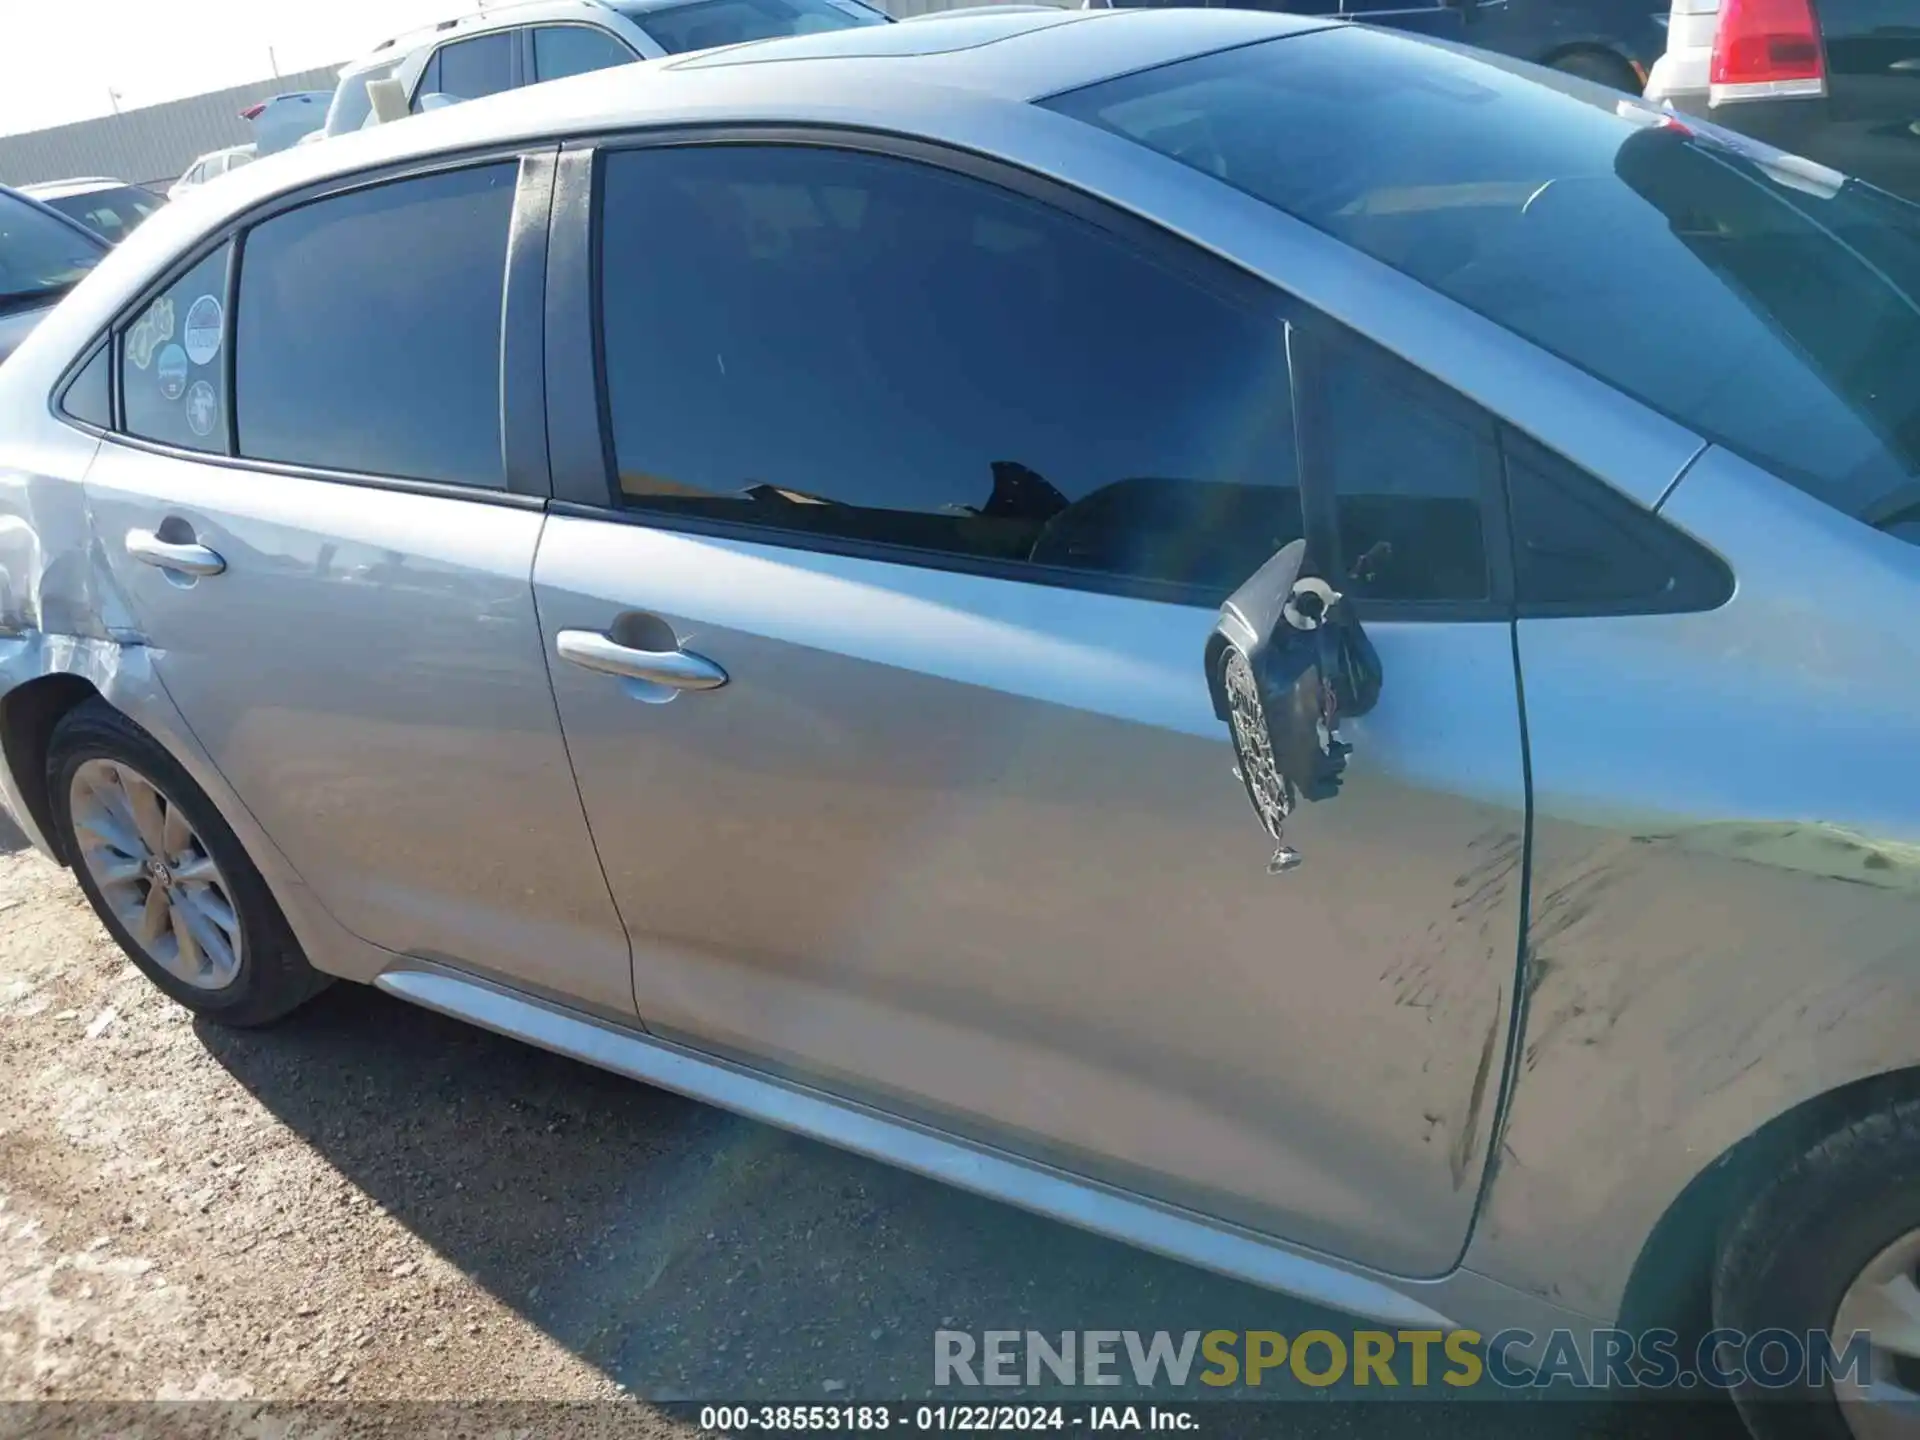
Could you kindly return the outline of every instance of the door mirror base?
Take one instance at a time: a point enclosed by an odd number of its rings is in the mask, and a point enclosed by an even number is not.
[[[1303,574],[1307,542],[1298,539],[1280,550],[1226,601],[1206,651],[1207,676],[1216,714],[1228,726],[1235,752],[1237,770],[1259,823],[1278,847],[1270,870],[1291,869],[1300,858],[1284,844],[1284,825],[1300,798],[1322,801],[1338,793],[1350,748],[1338,730],[1342,717],[1365,713],[1377,700],[1382,678],[1378,657],[1344,597],[1319,577]]]

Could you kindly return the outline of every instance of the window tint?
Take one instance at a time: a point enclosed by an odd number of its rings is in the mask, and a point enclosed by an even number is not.
[[[600,29],[579,25],[540,26],[533,30],[536,75],[541,82],[629,63],[637,58],[627,46],[615,37]]]
[[[1301,530],[1282,325],[1179,276],[1090,225],[984,183],[904,161],[813,149],[718,146],[626,151],[608,157],[604,189],[602,285],[606,382],[621,487],[629,503],[656,512],[1179,585],[1215,603]]]
[[[516,169],[509,163],[383,184],[310,204],[265,221],[246,235],[240,279],[236,380],[240,452],[248,457],[365,473],[502,488],[499,388],[503,275]]]
[[[1099,84],[1047,103],[1144,144],[1290,213],[1453,298],[1863,520],[1920,475],[1920,387],[1910,382],[1920,333],[1920,210],[1812,164],[1534,70],[1518,75],[1504,62],[1354,26],[1216,53]],[[1666,343],[1673,336],[1713,336],[1711,344]]]
[[[110,348],[102,345],[69,384],[61,399],[61,408],[68,416],[105,429],[111,425],[110,380]]]
[[[698,0],[691,4],[639,11],[631,16],[668,54],[776,37],[814,33],[886,23],[886,15],[855,0]]]
[[[33,203],[0,190],[0,314],[16,303],[31,303],[60,294],[75,285],[104,256],[105,248],[99,240],[51,215]]]
[[[121,337],[121,388],[124,428],[133,435],[197,451],[228,453],[228,403],[224,352],[229,329],[225,312],[230,245],[223,245],[188,271],[126,326]]]
[[[435,56],[438,66],[438,91],[465,100],[471,100],[512,88],[512,35],[503,31],[479,36],[443,47]]]
[[[428,96],[442,93],[440,65],[440,53],[436,52],[428,61],[417,83],[410,108],[415,113],[419,113],[425,108],[424,103]]]
[[[1357,339],[1342,338],[1323,347],[1325,372],[1307,403],[1324,407],[1324,459],[1336,493],[1345,590],[1359,598],[1401,601],[1470,601],[1487,599],[1490,589],[1482,514],[1496,459],[1490,424],[1478,411],[1408,365]]]
[[[84,224],[105,238],[117,242],[157,209],[161,202],[158,197],[136,187],[125,187],[112,190],[51,198],[46,203]]]
[[[1516,600],[1521,614],[1652,612],[1711,609],[1731,595],[1731,574],[1718,558],[1640,506],[1532,441],[1506,430],[1502,435],[1513,546]]]
[[[334,136],[361,128],[372,114],[372,98],[366,87],[370,81],[390,78],[401,62],[397,60],[341,80],[330,104],[324,129],[328,136]]]

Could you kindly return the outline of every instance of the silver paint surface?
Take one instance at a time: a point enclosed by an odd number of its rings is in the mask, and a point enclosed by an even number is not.
[[[617,679],[565,665],[553,677],[594,835],[634,945],[636,1003],[649,1024],[766,1057],[842,1094],[930,1111],[1019,1151],[1071,1155],[1081,1169],[1261,1230],[1408,1274],[1441,1274],[1463,1244],[1484,1149],[1519,924],[1520,748],[1509,639],[1504,625],[1380,626],[1375,638],[1392,681],[1377,711],[1355,724],[1353,771],[1340,799],[1297,813],[1288,837],[1308,858],[1300,872],[1276,878],[1201,677],[1210,611],[554,516],[534,576],[546,631],[608,628],[623,611],[655,614],[730,676],[726,687],[647,705]]]
[[[541,86],[275,156],[166,208],[113,252],[0,366],[0,701],[51,676],[78,675],[167,745],[233,825],[319,968],[362,981],[433,958],[604,1014],[659,1016],[663,1027],[949,1131],[1206,1214],[1305,1264],[1220,1267],[1327,1299],[1326,1270],[1364,1274],[1480,1330],[1610,1318],[1646,1237],[1692,1178],[1770,1118],[1837,1085],[1920,1061],[1917,556],[1717,450],[1691,435],[1438,296],[1176,163],[1023,102],[1134,62],[1269,33],[1245,14],[1159,11],[1107,15],[943,56],[627,70]],[[58,373],[175,256],[252,203],[366,166],[495,142],[705,120],[867,125],[975,149],[1078,184],[1290,289],[1692,531],[1734,566],[1736,598],[1709,615],[1520,623],[1535,829],[1522,1030],[1503,1086],[1518,937],[1519,738],[1508,627],[1380,627],[1388,697],[1361,725],[1349,792],[1295,819],[1302,870],[1272,878],[1198,672],[1206,613],[556,518],[539,548],[536,513],[263,475],[108,447],[47,413]],[[604,629],[624,606],[653,609],[730,674],[727,687],[643,706],[614,678],[552,666],[599,849],[588,839],[546,677],[555,629]],[[229,573],[184,589],[125,561],[124,532],[176,511],[229,561]],[[570,1053],[579,1039],[504,1003],[489,1010],[413,990],[415,997]],[[1176,1227],[1102,1209],[1087,1186],[1075,1221],[1180,1254]],[[876,1129],[868,1152],[915,1163],[907,1145]],[[0,794],[40,844],[10,772]],[[1475,1223],[1474,1201],[1489,1148],[1497,1163]]]

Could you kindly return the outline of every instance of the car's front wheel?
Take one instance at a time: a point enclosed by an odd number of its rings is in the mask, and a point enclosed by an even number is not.
[[[324,987],[325,979],[308,964],[268,888],[217,809],[164,747],[120,712],[98,699],[86,701],[63,718],[52,737],[47,772],[57,837],[87,898],[113,938],[155,985],[182,1005],[223,1023],[247,1027],[279,1019]]]
[[[1878,1440],[1920,1436],[1920,1098],[1892,1102],[1831,1132],[1780,1172],[1734,1224],[1723,1244],[1713,1286],[1715,1326],[1753,1337],[1776,1331],[1775,1361],[1785,1361],[1793,1346],[1804,1346],[1812,1373],[1788,1377],[1783,1363],[1772,1386],[1751,1375],[1733,1393],[1748,1427],[1762,1440]],[[1841,1363],[1820,1374],[1822,1342]],[[1864,1336],[1856,1352],[1857,1368],[1845,1365],[1854,1335]],[[1755,1358],[1759,1344],[1747,1345],[1747,1357]]]

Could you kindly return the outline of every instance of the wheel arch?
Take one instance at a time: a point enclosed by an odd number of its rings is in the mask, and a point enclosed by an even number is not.
[[[1711,1329],[1711,1279],[1721,1239],[1759,1189],[1762,1179],[1807,1150],[1833,1130],[1893,1101],[1920,1097],[1920,1064],[1855,1079],[1807,1098],[1772,1117],[1729,1146],[1702,1168],[1671,1202],[1650,1231],[1630,1269],[1617,1323],[1632,1333],[1651,1328],[1673,1328],[1687,1341]]]
[[[53,671],[16,686],[0,698],[0,754],[9,773],[11,790],[37,834],[33,838],[62,865],[69,865],[72,858],[64,854],[53,822],[46,768],[51,738],[61,719],[86,700],[100,697],[100,691],[88,677],[68,671]]]

